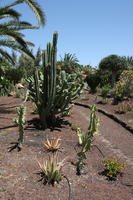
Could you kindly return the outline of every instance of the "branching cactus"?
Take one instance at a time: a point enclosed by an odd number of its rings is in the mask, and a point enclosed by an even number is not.
[[[19,133],[18,144],[20,148],[23,144],[24,142],[24,129],[26,122],[25,117],[26,111],[26,107],[24,105],[20,105],[22,106],[17,107],[17,110],[18,118],[15,118],[14,121],[17,125],[19,128]]]
[[[77,171],[77,175],[81,175],[81,171],[83,168],[85,164],[84,161],[86,158],[86,153],[91,150],[92,142],[92,140],[95,134],[98,133],[98,129],[100,120],[99,119],[96,114],[96,106],[94,105],[91,107],[90,122],[87,133],[83,133],[79,130],[76,130],[79,132],[77,132],[79,139],[79,144],[81,145],[81,149],[80,152],[77,153],[78,159],[77,164],[76,162]]]
[[[69,74],[62,70],[57,78],[56,96],[55,99],[53,110],[54,113],[57,114],[63,114],[69,112],[72,106],[72,104],[69,104],[80,95],[80,92],[83,86],[83,82],[80,74],[77,73],[73,74]]]
[[[29,93],[34,103],[36,104],[41,123],[41,128],[46,129],[49,123],[53,123],[55,120],[57,114],[63,115],[64,113],[69,112],[70,108],[71,108],[72,104],[70,104],[74,99],[78,97],[79,94],[83,84],[81,76],[78,74],[68,74],[64,71],[61,71],[59,75],[56,74],[56,60],[57,42],[58,34],[54,32],[53,39],[53,44],[49,43],[47,44],[47,48],[43,53],[42,60],[43,66],[42,70],[38,70],[36,66],[34,75],[35,76],[28,79],[29,87]]]

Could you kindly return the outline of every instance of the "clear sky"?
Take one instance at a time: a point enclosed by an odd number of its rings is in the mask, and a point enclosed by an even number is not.
[[[35,43],[36,47],[34,48],[36,49],[40,46],[42,50],[46,47],[46,43],[52,40],[53,32],[57,30],[59,34],[58,47],[58,59],[66,53],[76,54],[80,64],[86,65],[89,64],[93,66],[97,66],[101,59],[111,54],[116,54],[122,56],[133,56],[133,0],[38,0],[38,2],[44,10],[46,15],[47,21],[45,27],[38,30],[27,30],[24,32],[26,35],[26,39],[31,41]],[[15,7],[24,15],[24,19],[32,23],[36,24],[36,20],[34,16],[28,7],[24,5]],[[14,0],[0,0],[0,1],[6,3],[11,2]]]

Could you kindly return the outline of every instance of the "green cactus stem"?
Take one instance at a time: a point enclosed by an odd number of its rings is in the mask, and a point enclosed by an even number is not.
[[[99,121],[100,121],[96,114],[96,107],[94,104],[91,108],[90,120],[90,124],[89,125],[88,130],[87,132],[83,134],[84,133],[79,133],[81,134],[77,136],[79,137],[80,135],[80,142],[81,148],[80,152],[77,153],[78,159],[78,160],[75,165],[76,165],[77,175],[81,175],[81,171],[83,168],[85,164],[84,161],[86,158],[86,153],[91,150],[92,144],[92,140],[95,134],[98,133]]]
[[[17,151],[20,151],[24,142],[24,129],[26,122],[25,117],[26,111],[26,107],[23,105],[20,106],[15,109],[17,110],[18,118],[15,118],[14,121],[18,127],[19,134],[18,141],[19,142],[10,143],[15,145],[12,146],[8,148],[10,149],[8,150],[9,152],[16,148],[19,150]]]

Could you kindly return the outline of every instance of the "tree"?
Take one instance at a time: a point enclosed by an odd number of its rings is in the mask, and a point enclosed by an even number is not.
[[[61,69],[67,71],[65,72],[72,74],[70,73],[75,73],[78,68],[80,65],[77,63],[79,62],[76,56],[74,55],[76,54],[66,53],[65,52],[63,59],[61,56],[61,61],[58,62],[57,65],[60,66]]]
[[[35,65],[36,67],[41,65],[41,59],[42,55],[41,50],[39,47],[35,56]]]
[[[99,64],[99,69],[104,70],[110,71],[112,75],[111,82],[111,87],[113,88],[115,84],[116,78],[117,73],[121,70],[123,70],[127,68],[127,63],[125,59],[124,58],[117,55],[110,55],[102,59],[100,63]]]
[[[97,89],[98,86],[100,82],[100,78],[98,72],[97,74],[97,70],[96,70],[92,72],[87,76],[86,75],[85,82],[87,82],[87,83],[90,88],[90,93],[96,93]]]
[[[128,57],[124,56],[123,57],[127,62],[129,71],[130,69],[133,70],[133,56],[126,56]]]
[[[18,63],[18,67],[22,72],[23,70],[23,78],[29,78],[33,73],[34,62],[33,59],[28,59],[30,58],[26,55],[24,55],[23,53],[19,56]]]

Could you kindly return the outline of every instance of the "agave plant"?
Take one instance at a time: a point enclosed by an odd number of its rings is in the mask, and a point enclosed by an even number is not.
[[[62,170],[62,168],[64,164],[64,160],[61,162],[58,161],[57,155],[53,155],[52,153],[52,156],[47,159],[49,160],[47,160],[42,163],[41,164],[38,160],[39,169],[40,167],[39,173],[41,176],[41,180],[39,181],[43,181],[43,184],[52,184],[54,186],[55,183],[59,183],[61,180],[63,175]]]
[[[50,139],[47,139],[46,143],[44,143],[44,146],[50,151],[57,151],[60,147],[61,144],[60,141],[62,139],[58,138],[54,138]]]

